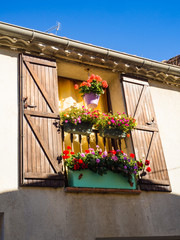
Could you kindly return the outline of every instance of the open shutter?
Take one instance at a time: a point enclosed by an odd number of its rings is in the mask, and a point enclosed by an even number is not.
[[[142,190],[167,191],[171,191],[171,189],[167,170],[163,151],[156,118],[153,106],[153,104],[150,92],[150,88],[148,82],[134,79],[123,76],[122,81],[123,88],[126,106],[128,115],[132,116],[137,120],[138,126],[132,132],[132,141],[136,158],[137,160],[140,159],[144,160],[148,159],[150,162],[151,172],[146,174],[140,181],[140,186]]]
[[[61,134],[56,127],[59,123],[58,98],[58,84],[56,66],[56,62],[31,56],[21,55],[21,69],[20,88],[21,110],[20,124],[21,138],[20,152],[21,158],[21,184],[29,186],[44,186],[61,187],[64,183],[64,177],[62,173],[62,163],[58,162],[58,160],[62,150],[61,141]]]

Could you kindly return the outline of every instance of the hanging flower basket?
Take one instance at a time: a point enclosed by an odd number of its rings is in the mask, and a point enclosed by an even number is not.
[[[105,91],[108,86],[107,82],[100,77],[100,76],[92,74],[91,77],[89,77],[87,81],[83,81],[80,85],[80,86],[77,84],[76,83],[74,87],[77,91],[79,88],[79,93],[81,93],[83,98],[85,102],[87,107],[93,109],[97,107],[99,100],[101,94],[104,94]]]
[[[83,97],[84,100],[87,107],[90,108],[94,109],[95,108],[99,105],[98,104],[100,96],[96,94],[92,93],[85,93]]]
[[[126,137],[126,133],[118,129],[112,129],[107,128],[103,129],[100,129],[99,132],[100,136],[103,137],[115,139],[120,138],[124,138]]]
[[[122,113],[122,114],[118,112],[114,114],[110,113],[102,113],[97,119],[96,123],[95,124],[95,128],[100,131],[99,132],[101,137],[113,138],[117,139],[118,138],[123,138],[128,137],[130,136],[129,132],[133,129],[134,129],[137,124],[135,119],[133,117],[129,116],[128,116],[124,113]]]
[[[80,123],[76,125],[72,123],[69,122],[65,123],[64,121],[63,125],[64,127],[64,131],[70,133],[82,135],[84,135],[89,136],[87,135],[91,134],[92,130],[92,124],[88,122],[89,123]]]

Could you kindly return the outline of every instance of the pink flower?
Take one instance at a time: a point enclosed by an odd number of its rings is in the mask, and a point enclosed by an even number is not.
[[[116,161],[118,160],[117,156],[112,156],[112,158],[115,162]]]

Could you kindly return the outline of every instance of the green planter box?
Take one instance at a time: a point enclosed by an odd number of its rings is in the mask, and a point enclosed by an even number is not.
[[[83,123],[75,125],[76,124],[68,123],[63,123],[65,133],[66,132],[76,134],[83,135],[87,135],[91,134],[92,130],[92,124],[90,123]]]
[[[124,138],[126,137],[126,133],[121,131],[118,129],[110,129],[106,128],[108,129],[104,128],[106,129],[101,129],[100,128],[99,133],[101,137],[105,137],[115,139],[120,138]]]
[[[137,188],[136,181],[134,175],[133,176],[133,186],[130,185],[128,181],[128,178],[123,176],[123,175],[116,173],[111,172],[113,171],[108,171],[107,174],[105,174],[102,176],[89,170],[85,170],[77,171],[68,170],[68,185],[72,187],[80,187],[99,188],[107,188],[126,189],[135,189]],[[83,174],[80,180],[79,178],[80,174]]]

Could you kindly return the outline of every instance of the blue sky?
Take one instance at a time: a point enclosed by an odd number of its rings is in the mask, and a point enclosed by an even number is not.
[[[139,56],[160,61],[167,59],[180,54],[180,1],[174,0],[170,1],[164,0],[141,0],[137,1],[129,0],[99,0],[83,1],[79,0],[39,1],[30,0],[32,1],[1,1],[0,10],[0,21],[9,23],[41,31],[45,31],[56,24],[57,20],[62,24],[58,35],[88,43]]]

